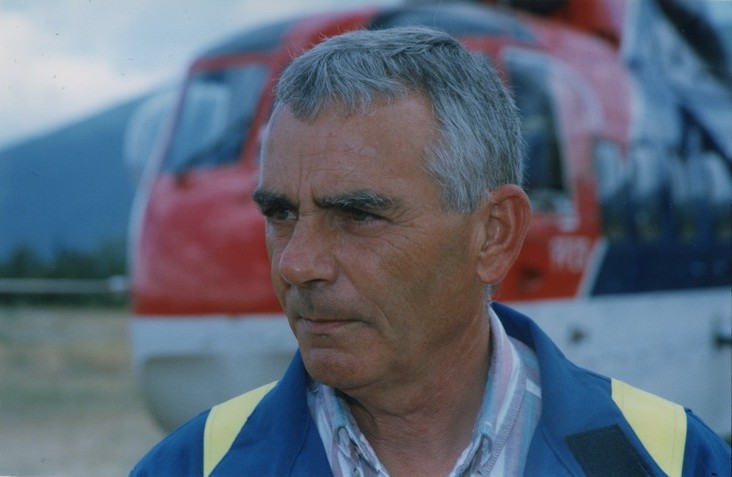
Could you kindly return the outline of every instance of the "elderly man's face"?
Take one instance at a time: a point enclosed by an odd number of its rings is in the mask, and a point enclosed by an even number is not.
[[[475,215],[445,212],[441,206],[439,188],[423,168],[424,148],[433,140],[434,128],[429,108],[421,97],[410,97],[374,108],[369,114],[345,117],[333,110],[322,111],[313,123],[298,121],[286,107],[277,110],[264,146],[260,184],[255,197],[267,220],[266,237],[274,287],[299,344],[307,370],[317,380],[347,392],[385,387],[420,378],[447,347],[459,347],[476,322],[485,318],[482,300],[482,284],[474,269],[481,245],[481,226]]]

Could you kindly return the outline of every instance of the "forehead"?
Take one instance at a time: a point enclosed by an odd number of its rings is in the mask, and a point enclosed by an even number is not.
[[[434,122],[426,100],[418,96],[407,97],[377,105],[365,113],[346,116],[336,108],[324,108],[313,121],[302,121],[296,118],[286,106],[280,106],[274,112],[262,151],[260,186],[281,194],[296,195],[304,190],[330,192],[334,189],[352,190],[391,189],[418,186],[424,180],[432,182],[424,168],[425,153],[435,137]]]

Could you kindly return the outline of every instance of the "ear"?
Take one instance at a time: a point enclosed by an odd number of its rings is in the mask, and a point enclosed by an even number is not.
[[[531,218],[531,208],[529,199],[523,190],[517,185],[504,185],[496,188],[486,198],[481,205],[481,217],[483,229],[482,243],[477,266],[477,273],[482,282],[488,285],[496,285],[501,282],[518,256],[523,244]]]

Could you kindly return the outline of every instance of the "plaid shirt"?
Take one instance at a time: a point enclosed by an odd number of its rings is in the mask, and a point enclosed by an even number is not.
[[[493,310],[489,308],[492,351],[487,383],[478,420],[475,424],[471,441],[456,463],[448,477],[522,475],[527,454],[541,411],[541,395],[539,369],[535,354],[524,344],[508,337]],[[316,382],[312,382],[308,392],[308,404],[322,440],[334,477],[389,477],[388,473],[381,463],[365,437],[358,428],[345,402],[337,390]]]

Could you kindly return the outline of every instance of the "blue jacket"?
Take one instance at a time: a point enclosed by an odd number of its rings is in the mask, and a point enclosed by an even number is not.
[[[661,476],[671,474],[693,477],[710,476],[730,476],[730,447],[708,428],[690,411],[607,378],[578,367],[567,360],[549,338],[528,318],[505,306],[493,303],[493,307],[509,335],[522,341],[535,351],[539,362],[542,387],[542,415],[530,447],[525,476]],[[327,476],[332,475],[317,429],[310,415],[306,398],[307,375],[298,352],[276,387],[264,396],[241,428],[237,424],[232,445],[214,468],[210,476]],[[203,476],[204,430],[210,411],[206,411],[175,431],[150,451],[133,469],[131,476]],[[672,463],[660,466],[650,454],[654,446],[664,452],[673,447]],[[621,409],[624,401],[633,402],[637,394],[651,400],[633,416],[632,410]],[[662,431],[649,437],[639,430],[638,419],[647,421],[645,427]],[[656,409],[668,407],[676,417],[662,413],[653,421]],[[629,398],[618,400],[618,392],[627,389]],[[681,437],[674,446],[665,441],[674,437]]]

